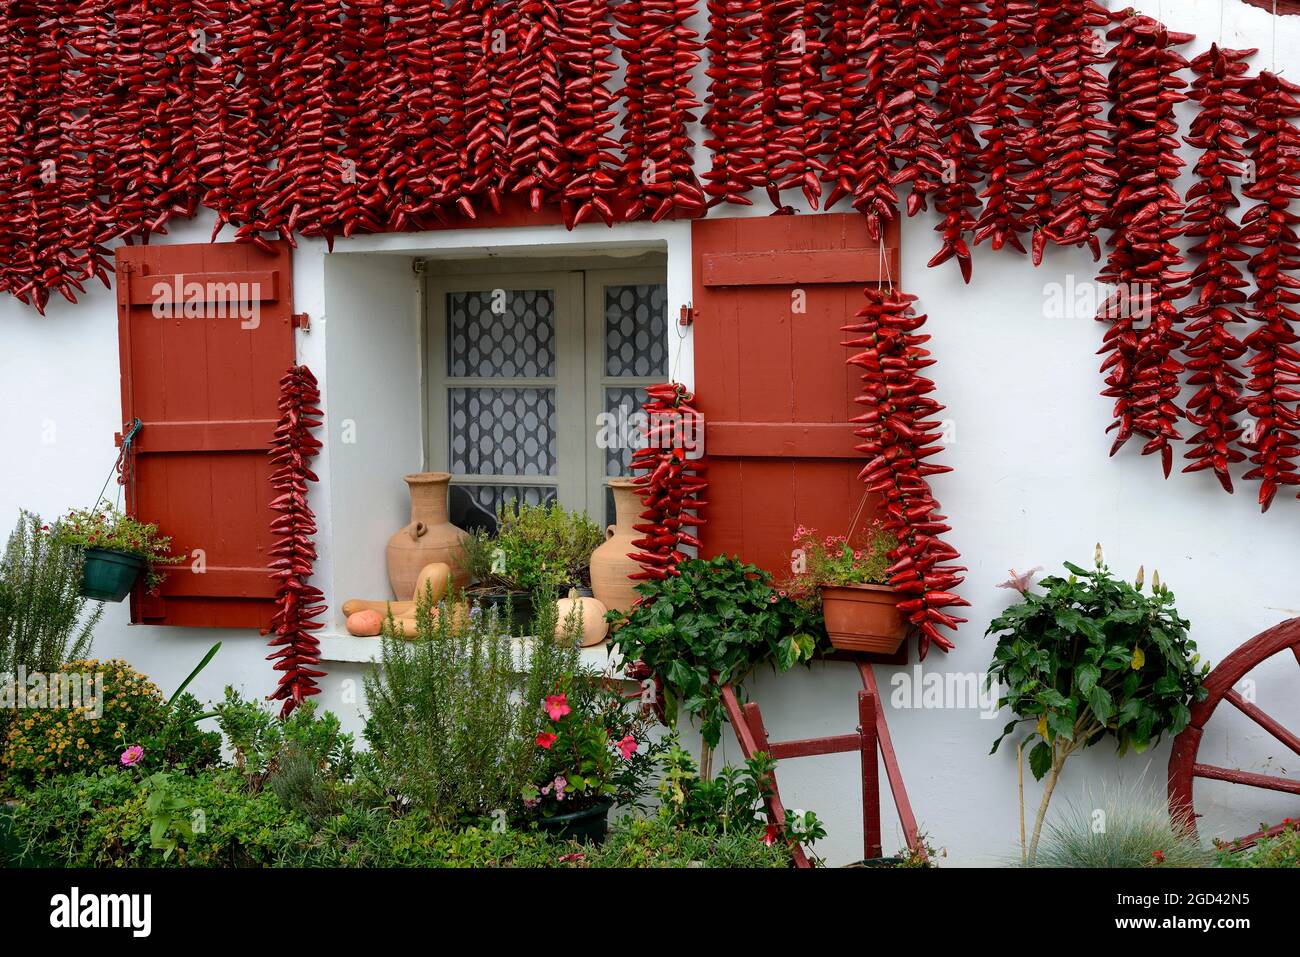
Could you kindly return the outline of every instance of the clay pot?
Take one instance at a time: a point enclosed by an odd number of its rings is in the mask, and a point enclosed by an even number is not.
[[[557,600],[557,620],[555,634],[557,639],[563,638],[568,617],[575,607],[579,609],[578,613],[581,617],[582,632],[581,647],[589,647],[599,644],[605,640],[608,629],[605,619],[606,608],[598,599],[580,596],[576,588],[570,590],[568,597]]]
[[[411,506],[411,522],[388,539],[387,560],[390,583],[396,597],[404,600],[414,595],[419,574],[430,563],[440,562],[450,566],[452,582],[461,590],[469,584],[469,577],[464,565],[463,543],[469,538],[468,534],[448,522],[448,488],[450,472],[428,472],[404,476],[410,490]]]
[[[820,588],[825,626],[833,646],[839,650],[888,654],[896,652],[907,635],[908,623],[896,607],[899,596],[892,587],[882,585],[858,584],[839,586],[824,586]]]
[[[592,552],[590,564],[593,596],[609,610],[628,611],[639,596],[634,589],[635,583],[627,577],[642,570],[640,565],[628,555],[637,550],[632,543],[640,534],[632,530],[642,506],[639,494],[631,478],[614,478],[609,481],[615,500],[616,524],[607,527],[606,541]]]

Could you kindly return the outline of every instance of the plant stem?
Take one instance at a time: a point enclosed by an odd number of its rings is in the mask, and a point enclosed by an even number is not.
[[[700,776],[702,781],[708,781],[712,779],[712,766],[713,750],[707,743],[703,742],[701,744],[700,769]]]
[[[1054,743],[1052,765],[1047,778],[1044,791],[1036,817],[1028,856],[1030,862],[1035,861],[1042,827],[1051,797],[1065,761],[1071,751],[1070,747],[1065,747],[1058,754],[1057,747]]]
[[[1023,866],[1027,861],[1027,853],[1025,823],[1024,785],[1023,770],[1023,749],[1028,739],[1020,743],[1017,752],[1018,789],[1019,805],[1019,836],[1021,852],[1021,861]]]

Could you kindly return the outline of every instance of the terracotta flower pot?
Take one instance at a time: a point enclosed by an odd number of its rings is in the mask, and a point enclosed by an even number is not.
[[[833,646],[840,650],[889,654],[896,652],[908,634],[908,623],[896,607],[899,597],[893,588],[884,585],[859,584],[839,586],[824,586],[820,588],[825,625]]]
[[[464,562],[463,544],[469,535],[448,521],[448,489],[450,472],[428,472],[404,476],[410,490],[411,508],[411,521],[391,537],[387,546],[387,561],[390,584],[396,598],[407,601],[414,595],[419,574],[429,563],[440,562],[451,566],[451,581],[457,589],[464,589],[470,582]]]
[[[593,596],[609,610],[628,611],[639,596],[634,589],[635,583],[628,576],[641,570],[640,565],[628,555],[637,550],[632,543],[639,535],[632,527],[637,520],[641,505],[640,497],[631,478],[613,478],[609,483],[615,499],[616,524],[607,527],[605,542],[593,551],[590,563]]]

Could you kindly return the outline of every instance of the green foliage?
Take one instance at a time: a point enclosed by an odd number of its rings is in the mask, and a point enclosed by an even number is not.
[[[1047,823],[1032,866],[1051,868],[1091,868],[1196,867],[1209,865],[1212,856],[1201,847],[1193,830],[1170,819],[1166,803],[1160,795],[1149,789],[1131,788],[1109,788],[1066,806],[1065,810]]]
[[[874,524],[852,543],[846,536],[818,536],[816,530],[800,526],[795,530],[793,542],[796,557],[787,586],[789,593],[802,603],[813,608],[820,608],[819,586],[863,584],[885,584],[888,579],[886,572],[890,564],[888,553],[897,546],[897,539],[879,524]]]
[[[498,528],[494,537],[479,531],[466,543],[465,552],[470,575],[478,583],[514,591],[561,590],[568,585],[590,585],[590,556],[604,540],[603,531],[582,513],[568,511],[556,504],[534,506],[523,503],[513,505],[503,504],[497,509]]]
[[[72,774],[46,783],[14,808],[14,832],[19,843],[54,866],[81,867],[269,867],[689,867],[789,867],[789,849],[780,842],[765,844],[762,830],[683,829],[664,819],[627,819],[613,824],[607,842],[600,847],[555,841],[536,831],[472,827],[449,829],[420,811],[398,815],[355,799],[346,801],[339,812],[317,823],[283,806],[271,791],[250,792],[242,775],[233,770],[211,771],[196,777],[143,778],[123,769],[92,774]]]
[[[1300,822],[1288,818],[1281,821],[1285,828],[1275,836],[1262,838],[1252,847],[1244,849],[1234,843],[1218,842],[1216,859],[1218,866],[1232,868],[1300,868]],[[1266,825],[1261,825],[1261,830],[1267,829]]]
[[[20,666],[30,672],[52,672],[69,661],[86,656],[90,648],[92,632],[104,610],[101,602],[83,617],[87,601],[80,596],[83,561],[80,547],[52,534],[38,516],[24,511],[8,540],[0,567],[0,675],[16,673]]]
[[[523,655],[494,611],[474,607],[468,615],[434,614],[427,600],[417,603],[417,638],[407,641],[386,627],[382,642],[382,663],[364,679],[371,713],[364,733],[374,753],[378,773],[390,788],[448,825],[475,819],[499,810],[517,809],[524,786],[532,781],[537,759],[536,735],[541,731],[540,702],[557,687],[561,675],[577,671],[577,637],[569,631],[558,641],[544,636],[554,635],[555,610],[542,608],[527,675]]]
[[[103,695],[98,708],[91,705],[91,692],[84,690],[81,707],[35,707],[18,711],[7,733],[0,761],[7,772],[5,783],[12,788],[25,787],[55,775],[115,766],[126,747],[139,744],[145,751],[140,767],[151,769],[197,769],[213,765],[219,758],[220,736],[199,730],[196,724],[202,710],[194,696],[183,693],[169,710],[156,685],[119,658],[101,662],[93,660],[75,660],[58,669],[59,675],[103,675]]]
[[[103,501],[95,508],[70,510],[56,525],[52,533],[54,537],[80,550],[95,548],[120,551],[139,556],[146,561],[146,584],[150,593],[155,593],[165,576],[159,566],[184,562],[184,556],[170,556],[171,538],[159,535],[156,524],[140,522]]]
[[[772,588],[769,573],[734,557],[720,556],[707,560],[691,559],[679,563],[679,575],[636,586],[646,601],[627,614],[611,612],[608,620],[617,627],[609,639],[627,661],[641,660],[662,679],[669,694],[668,709],[671,716],[679,699],[687,713],[698,718],[704,740],[715,747],[719,740],[723,715],[719,686],[728,682],[737,688],[758,665],[769,664],[782,671],[811,658],[824,631],[818,618]]]
[[[1172,592],[1154,579],[1150,594],[1143,593],[1141,577],[1134,584],[1114,578],[1102,562],[1099,549],[1096,567],[1091,571],[1066,562],[1069,578],[1049,577],[1040,582],[1045,594],[1024,593],[1024,599],[991,622],[986,633],[999,636],[989,674],[991,680],[1006,683],[1008,690],[1000,702],[1019,717],[1007,725],[993,748],[1021,722],[1034,722],[1038,742],[1028,756],[1035,778],[1041,778],[1052,766],[1055,757],[1095,743],[1109,734],[1116,738],[1120,751],[1143,751],[1165,734],[1177,735],[1190,720],[1189,704],[1205,697],[1202,681],[1210,666],[1201,662],[1188,635],[1188,622],[1178,616]]]

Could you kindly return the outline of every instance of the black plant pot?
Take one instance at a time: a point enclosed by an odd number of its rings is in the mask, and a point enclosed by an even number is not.
[[[485,608],[496,608],[502,620],[508,615],[515,626],[526,628],[531,625],[533,616],[532,594],[526,591],[512,591],[492,587],[477,589],[470,587],[464,595],[471,602],[476,602]]]
[[[539,828],[557,840],[574,840],[580,843],[603,844],[608,834],[608,817],[613,801],[606,797],[596,804],[582,810],[540,819],[538,823]]]

